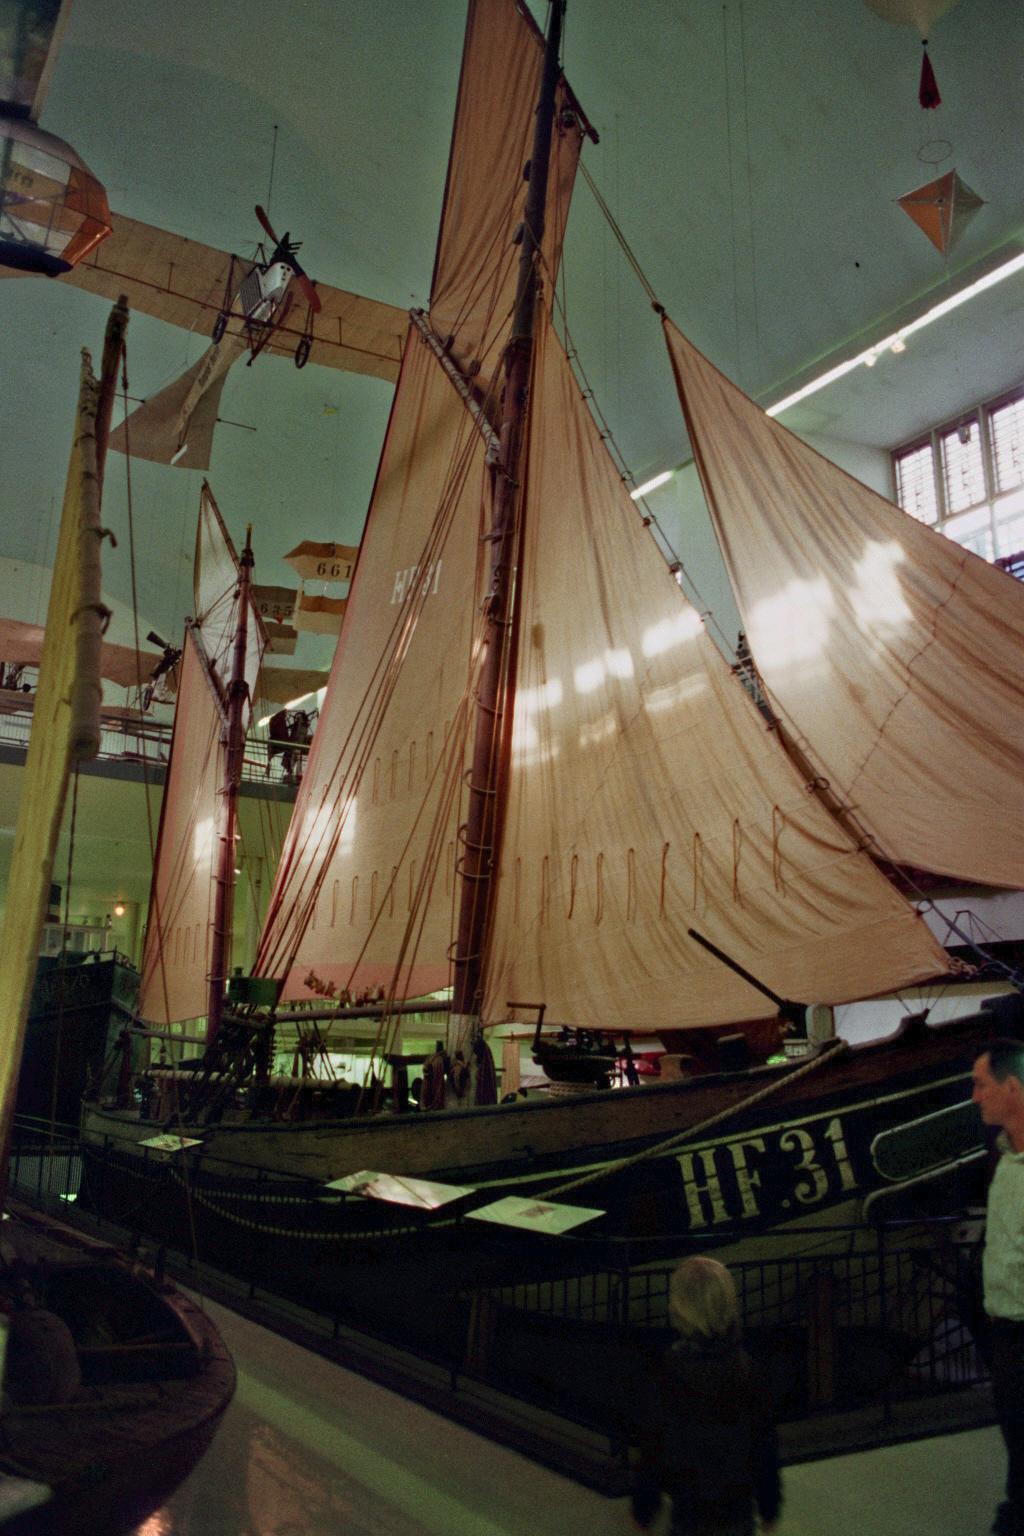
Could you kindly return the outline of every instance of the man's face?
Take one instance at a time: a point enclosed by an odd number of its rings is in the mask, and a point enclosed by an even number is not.
[[[975,1063],[972,1075],[973,1086],[972,1099],[979,1109],[984,1124],[1001,1127],[1006,1126],[1016,1107],[1021,1086],[1014,1077],[1010,1076],[1000,1083],[991,1072],[989,1055],[985,1053]]]

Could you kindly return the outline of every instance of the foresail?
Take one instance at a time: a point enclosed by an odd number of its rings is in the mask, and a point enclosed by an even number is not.
[[[461,370],[473,374],[475,384],[486,394],[508,332],[520,252],[512,237],[523,215],[523,169],[530,156],[543,61],[543,38],[515,0],[471,0],[430,307],[430,322],[436,336],[452,339],[450,353]],[[578,114],[571,110],[564,82],[559,91],[550,163],[543,254],[550,275],[557,269],[582,136]]]
[[[433,352],[411,330],[343,626],[312,748],[278,870],[256,965],[259,974],[286,977],[285,996],[384,989],[407,997],[447,985],[459,802],[464,768],[473,641],[481,594],[485,443]],[[411,919],[415,933],[406,946],[403,936]]]
[[[549,325],[538,338],[526,499],[519,654],[509,799],[486,987],[485,1019],[501,1019],[511,998],[544,1001],[550,1018],[598,1028],[674,1028],[763,1017],[771,1005],[686,936],[689,927],[699,930],[778,994],[806,1002],[835,1002],[924,979],[944,969],[944,957],[920,920],[812,796],[687,603],[629,498],[576,386],[564,354]]]
[[[666,335],[697,465],[755,661],[787,731],[885,857],[899,863],[994,885],[1024,885],[1024,819],[1020,814],[1024,764],[1024,586],[906,514],[825,459],[760,410],[666,321]]]
[[[142,1019],[161,1024],[197,1018],[207,1013],[211,921],[218,842],[219,801],[224,778],[224,720],[209,683],[191,631],[186,631],[168,771],[163,798],[147,925],[138,1008]]]

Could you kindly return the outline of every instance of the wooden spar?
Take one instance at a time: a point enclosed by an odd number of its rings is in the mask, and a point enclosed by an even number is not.
[[[416,999],[403,1002],[388,1003],[381,1002],[331,1009],[324,1007],[273,1013],[273,1024],[325,1022],[344,1022],[348,1020],[376,1020],[405,1015],[447,1013],[452,1009],[449,1000],[430,1000]],[[242,1024],[253,1023],[250,1016],[233,1012],[228,1016]]]
[[[97,478],[101,502],[105,463],[117,383],[117,368],[125,353],[125,334],[129,315],[127,298],[121,294],[109,318],[105,336],[98,395],[96,429],[97,457]]]
[[[469,780],[469,793],[460,870],[462,881],[454,960],[452,1013],[476,1016],[479,1011],[484,947],[503,817],[499,794],[504,781],[503,762],[507,741],[505,711],[512,703],[508,675],[515,648],[508,633],[512,615],[515,578],[516,515],[532,356],[537,286],[537,259],[543,242],[548,174],[559,69],[559,52],[564,0],[552,4],[537,111],[522,232],[522,243],[511,337],[505,356],[505,389],[500,437],[501,457],[495,471],[492,523],[488,537],[491,551],[491,587],[486,606],[485,654],[477,691],[475,736]]]
[[[233,643],[231,680],[228,687],[227,708],[226,753],[220,843],[216,876],[208,1006],[207,1041],[212,1041],[218,1032],[223,1014],[228,962],[232,933],[232,914],[235,877],[235,839],[237,819],[237,804],[244,749],[243,713],[248,693],[246,678],[250,575],[254,562],[251,547],[251,524],[246,531],[245,546],[240,557],[238,588],[238,617]]]
[[[711,941],[693,928],[687,928],[688,935],[735,973],[772,1002],[782,1016],[803,1029],[806,1005],[781,997],[753,975]]]

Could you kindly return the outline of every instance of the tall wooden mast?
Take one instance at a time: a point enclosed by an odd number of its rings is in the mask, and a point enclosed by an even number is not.
[[[514,609],[516,525],[523,443],[526,426],[538,281],[537,267],[544,234],[546,198],[557,89],[560,76],[559,53],[565,0],[552,0],[525,205],[519,270],[511,336],[505,356],[505,387],[500,435],[501,457],[496,467],[491,529],[488,536],[491,551],[490,586],[486,610],[485,656],[478,685],[475,735],[460,870],[463,878],[454,959],[453,1014],[462,1020],[478,1016],[486,929],[503,819],[500,794],[504,786],[503,757],[508,737],[505,714],[512,706],[506,671],[515,649],[509,633]]]
[[[215,880],[214,915],[210,959],[207,1040],[212,1041],[218,1032],[222,1018],[232,935],[232,921],[235,875],[237,803],[244,750],[244,713],[248,692],[246,677],[250,577],[254,562],[251,549],[251,524],[246,531],[245,545],[239,561],[237,625],[233,639],[231,675],[227,695],[226,748],[218,858]]]

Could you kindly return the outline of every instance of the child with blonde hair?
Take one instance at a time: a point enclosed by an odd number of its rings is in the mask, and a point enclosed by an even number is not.
[[[755,1506],[764,1532],[774,1529],[782,1500],[775,1430],[763,1381],[741,1344],[738,1302],[730,1271],[712,1258],[695,1256],[680,1263],[670,1279],[669,1317],[679,1336],[661,1362],[646,1409],[632,1503],[634,1521],[645,1530],[652,1523],[665,1494],[672,1500],[671,1536],[753,1536]]]

